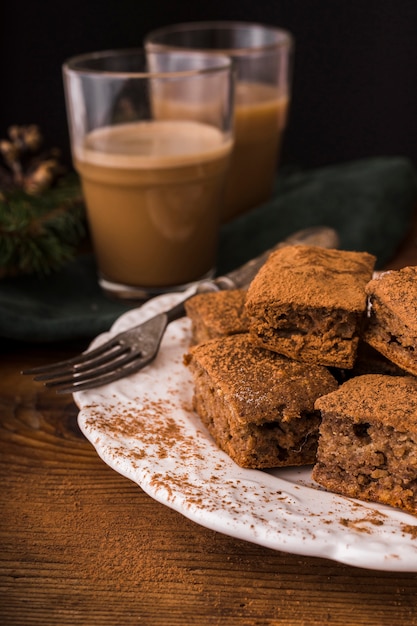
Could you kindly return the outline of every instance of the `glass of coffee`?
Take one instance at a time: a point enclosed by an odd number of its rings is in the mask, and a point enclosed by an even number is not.
[[[235,111],[235,142],[227,181],[225,201],[222,221],[226,222],[269,199],[273,190],[283,132],[285,128],[290,97],[293,41],[291,34],[284,30],[259,24],[236,22],[209,21],[171,25],[154,31],[147,35],[144,42],[146,50],[185,50],[189,52],[202,51],[214,54],[228,54],[233,60],[236,72]]]
[[[191,283],[212,276],[215,270],[216,253],[225,182],[233,143],[233,108],[234,85],[232,63],[228,56],[215,57],[203,53],[191,56],[183,52],[148,52],[141,50],[117,50],[86,54],[68,60],[63,67],[64,83],[73,162],[81,178],[90,230],[99,272],[99,283],[106,293],[117,298],[143,299],[168,291],[183,290]],[[163,114],[166,99],[182,113],[166,118]]]

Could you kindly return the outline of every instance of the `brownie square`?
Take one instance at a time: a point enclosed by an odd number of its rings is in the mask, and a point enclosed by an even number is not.
[[[382,273],[368,283],[366,288],[370,303],[369,322],[363,337],[365,341],[388,359],[407,372],[417,376],[417,267],[411,266],[399,270]]]
[[[186,314],[190,318],[192,325],[192,343],[197,344],[215,338],[249,331],[249,322],[245,308],[246,290],[239,290],[227,290],[215,292],[202,293],[194,296],[185,303]]]
[[[337,388],[337,382],[325,367],[307,365],[254,345],[247,334],[237,334],[193,346],[184,358],[194,377],[193,407],[219,447],[223,450],[240,466],[250,468],[269,468],[313,463],[315,459],[320,418],[319,411],[313,408],[316,398]]]
[[[369,374],[350,379],[335,391],[318,399],[314,407],[320,410],[322,419],[316,463],[312,475],[314,480],[331,491],[355,498],[387,504],[417,515],[417,379],[411,376],[392,376],[381,374]]]
[[[292,358],[306,362],[342,368],[352,368],[355,360],[359,339],[366,315],[367,298],[365,287],[371,278],[376,258],[370,253],[328,249],[311,246],[288,246],[273,252],[249,286],[246,301],[246,309],[250,319],[250,334],[257,344]]]

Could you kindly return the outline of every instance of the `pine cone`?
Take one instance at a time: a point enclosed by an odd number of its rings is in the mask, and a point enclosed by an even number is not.
[[[74,257],[79,244],[86,233],[85,210],[80,184],[77,175],[68,174],[59,161],[60,153],[55,149],[41,151],[43,141],[39,128],[35,125],[30,126],[12,126],[8,132],[10,138],[0,141],[0,152],[3,162],[0,166],[0,277],[22,274],[45,274],[58,269]]]

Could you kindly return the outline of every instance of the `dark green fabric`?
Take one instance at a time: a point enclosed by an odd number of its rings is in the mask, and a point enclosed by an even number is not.
[[[338,231],[341,241],[340,248],[370,252],[376,256],[379,268],[390,260],[404,236],[417,203],[417,181],[415,167],[406,159],[393,157],[368,159],[315,170],[284,175],[278,178],[275,193],[272,200],[224,227],[221,235],[219,261],[219,271],[223,272],[237,266],[249,258],[272,246],[295,230],[315,225],[331,226]]]
[[[341,248],[353,250],[366,250],[376,255],[378,267],[382,267],[392,256],[405,235],[417,203],[417,182],[415,170],[411,162],[403,158],[392,157],[370,159],[304,172],[281,173],[278,178],[274,195],[271,201],[223,226],[219,243],[218,272],[225,273],[266,249],[296,230],[314,225],[331,226],[338,231],[341,241]],[[34,341],[50,341],[83,337],[90,338],[108,329],[116,318],[127,309],[128,305],[110,300],[104,296],[98,287],[94,259],[90,255],[80,257],[61,271],[46,278],[22,277],[0,281],[0,337]]]
[[[96,266],[92,255],[83,255],[60,271],[43,278],[27,276],[4,280],[0,284],[0,337],[31,341],[48,341],[65,340],[73,338],[92,337],[108,329],[121,313],[128,310],[128,306],[105,297],[98,285],[97,280]]]

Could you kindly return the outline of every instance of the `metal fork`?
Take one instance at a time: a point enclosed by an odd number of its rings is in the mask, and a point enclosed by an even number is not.
[[[159,350],[160,344],[166,328],[169,323],[184,315],[184,306],[186,298],[174,307],[163,313],[156,315],[137,326],[117,334],[95,349],[89,350],[73,358],[22,371],[26,375],[33,375],[35,381],[43,381],[47,387],[54,387],[58,393],[69,393],[98,387],[127,376],[143,368],[154,359]]]
[[[185,302],[198,293],[228,289],[246,288],[272,251],[280,247],[297,244],[314,245],[335,249],[339,243],[337,234],[333,229],[325,227],[311,227],[295,233],[273,248],[226,275],[215,279],[196,284],[178,304],[168,310],[158,314],[132,328],[117,334],[95,349],[89,350],[74,358],[22,371],[22,374],[33,375],[35,381],[43,381],[46,386],[55,388],[58,393],[68,393],[95,388],[127,376],[141,369],[153,361],[159,350],[162,338],[169,323],[185,315]]]

